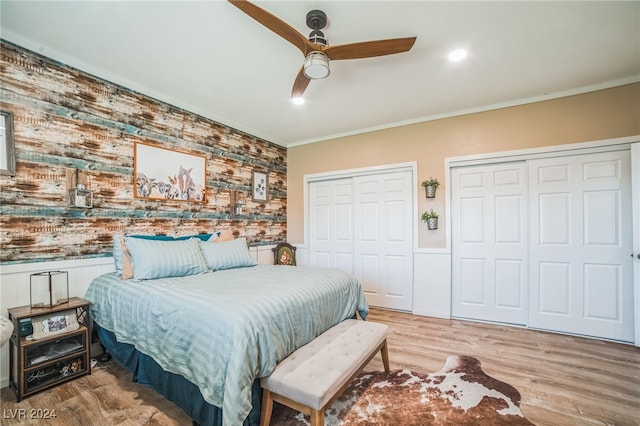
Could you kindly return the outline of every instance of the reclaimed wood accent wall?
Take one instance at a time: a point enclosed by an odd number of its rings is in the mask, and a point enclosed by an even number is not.
[[[245,237],[252,246],[286,240],[286,148],[282,147],[80,71],[2,40],[0,47],[0,110],[13,112],[16,160],[16,176],[0,176],[0,242],[2,246],[0,264],[106,256],[112,255],[112,234],[127,232],[149,234],[186,235],[221,230]],[[205,203],[171,200],[150,200],[134,197],[134,142],[206,156]],[[88,188],[94,191],[93,209],[68,208],[67,172],[77,169],[87,175]],[[251,196],[251,177],[254,170],[268,173],[269,193],[267,202],[253,202]],[[245,204],[243,214],[232,215],[231,200],[234,190]]]

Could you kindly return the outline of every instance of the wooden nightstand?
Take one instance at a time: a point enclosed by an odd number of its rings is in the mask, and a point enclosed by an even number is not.
[[[73,297],[68,302],[53,307],[37,308],[25,306],[8,309],[9,319],[13,324],[14,330],[10,340],[10,386],[15,391],[18,403],[23,398],[66,381],[91,373],[90,361],[89,318],[88,308],[90,303],[84,299]],[[21,325],[28,323],[30,318],[37,340],[30,338],[32,336],[21,336]]]

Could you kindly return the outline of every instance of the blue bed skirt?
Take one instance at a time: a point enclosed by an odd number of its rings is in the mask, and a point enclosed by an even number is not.
[[[94,327],[102,344],[117,363],[133,374],[133,381],[150,387],[183,409],[195,423],[204,426],[222,426],[222,409],[214,406],[204,400],[197,386],[187,380],[182,376],[165,371],[151,357],[140,352],[132,345],[118,342],[114,334],[94,323]],[[257,378],[252,385],[252,409],[242,426],[259,426],[262,390]]]

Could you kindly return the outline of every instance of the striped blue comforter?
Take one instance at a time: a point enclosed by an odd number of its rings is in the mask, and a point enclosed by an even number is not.
[[[169,278],[137,282],[120,280],[114,273],[102,275],[92,282],[85,296],[92,304],[90,312],[94,320],[102,327],[115,333],[120,342],[132,344],[140,351],[150,356],[167,371],[179,374],[198,386],[205,400],[223,410],[223,425],[240,425],[251,409],[251,384],[257,378],[270,375],[277,363],[299,347],[307,343],[327,329],[359,312],[365,318],[369,308],[359,282],[348,274],[336,269],[258,265],[254,267],[240,268],[178,278]]]

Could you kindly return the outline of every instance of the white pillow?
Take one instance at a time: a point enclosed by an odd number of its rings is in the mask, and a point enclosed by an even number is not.
[[[204,260],[199,245],[200,240],[196,238],[185,240],[173,240],[169,241],[153,240],[131,237],[126,237],[125,241],[130,253],[133,267],[133,280],[139,280],[154,279],[168,277],[176,277],[192,275],[207,272],[207,265]]]
[[[204,258],[209,269],[213,271],[225,269],[254,266],[257,264],[249,252],[245,237],[229,241],[219,242],[199,241]]]

